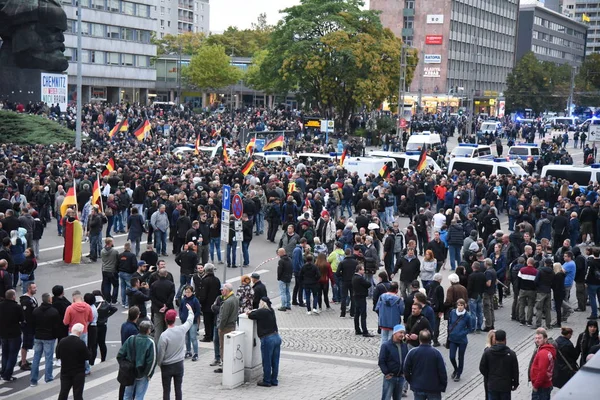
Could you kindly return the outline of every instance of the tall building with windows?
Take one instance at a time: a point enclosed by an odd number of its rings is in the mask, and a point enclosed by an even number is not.
[[[105,100],[114,103],[122,101],[146,103],[153,94],[156,83],[156,72],[151,59],[156,56],[156,46],[151,43],[151,35],[156,29],[155,4],[156,0],[79,0],[82,8],[82,50],[80,55],[77,51],[77,0],[61,0],[68,19],[68,28],[65,34],[65,54],[69,60],[69,99],[73,101],[76,97],[77,60],[81,57],[83,82],[82,98],[84,102]]]
[[[547,7],[542,3],[536,0],[521,0],[518,25],[518,37],[516,57],[518,62],[527,52],[532,51],[539,60],[553,62],[557,64],[567,64],[577,67],[583,63],[585,56],[587,25],[577,22],[562,14]]]
[[[585,23],[588,27],[586,45],[586,55],[600,52],[600,0],[563,0],[562,5],[563,13],[570,16],[574,21]]]
[[[473,100],[474,111],[495,114],[497,102],[506,86],[506,77],[514,65],[519,0],[370,0],[370,8],[381,11],[380,17],[384,26],[389,28],[408,45],[419,51],[419,63],[416,67],[414,77],[409,89],[409,99],[417,100],[420,92],[422,99],[421,107],[431,112],[457,109],[459,97],[461,106],[470,106],[465,100]]]
[[[157,37],[162,38],[167,34],[176,35],[188,32],[209,34],[209,23],[210,7],[209,0],[155,0],[156,6],[158,25],[157,30]]]

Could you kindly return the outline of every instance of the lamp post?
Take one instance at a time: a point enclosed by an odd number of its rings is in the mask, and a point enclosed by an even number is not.
[[[81,6],[80,1],[77,1],[77,70],[76,91],[77,95],[76,110],[76,135],[75,144],[77,150],[81,150],[82,140],[82,117],[81,115],[82,107],[82,39],[81,24],[82,26]]]
[[[231,85],[230,90],[230,98],[231,116],[232,121],[234,118],[234,112],[233,93],[234,85]],[[231,59],[232,60],[234,56],[235,47],[232,46],[230,55]]]

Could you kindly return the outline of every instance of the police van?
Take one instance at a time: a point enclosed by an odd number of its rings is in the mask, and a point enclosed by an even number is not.
[[[405,153],[394,152],[386,151],[370,151],[369,154],[370,157],[379,158],[393,158],[397,163],[400,169],[405,169],[412,170],[416,168],[421,152],[419,151],[409,151]],[[427,162],[427,166],[435,171],[439,171],[441,169],[435,160],[428,156],[426,158]]]
[[[338,152],[331,152],[327,153],[297,153],[296,157],[297,156],[303,164],[313,164],[322,161],[328,164],[330,161],[339,162],[341,157],[342,153]]]
[[[256,160],[261,160],[265,162],[276,162],[278,163],[282,161],[286,163],[291,163],[293,160],[292,156],[286,151],[266,151],[264,152],[258,152],[253,154],[253,158]]]
[[[475,170],[477,174],[484,173],[488,177],[492,175],[504,175],[525,176],[529,174],[519,165],[513,161],[509,161],[504,158],[452,158],[450,161],[448,171],[458,170],[459,172],[464,171],[469,174],[472,170]]]
[[[441,139],[439,134],[432,133],[426,132],[420,132],[410,136],[407,143],[406,148],[407,151],[420,151],[424,144],[429,150],[430,148],[439,149],[441,146]]]
[[[449,158],[456,158],[454,157],[463,158],[475,158],[484,156],[488,156],[492,154],[492,150],[490,146],[486,145],[473,144],[469,143],[461,143],[454,148],[450,154]]]
[[[398,164],[394,158],[381,158],[359,157],[346,157],[343,166],[350,174],[356,172],[360,178],[364,181],[364,177],[372,174],[378,176],[380,171],[384,165],[388,164],[394,169],[398,169]]]
[[[581,166],[565,165],[553,164],[547,165],[542,168],[541,177],[544,178],[550,176],[554,178],[566,180],[571,184],[576,183],[582,187],[586,187],[591,183],[589,182],[595,183],[600,181],[600,164],[596,163],[588,166]]]
[[[518,143],[515,145],[510,147],[508,153],[508,158],[512,160],[520,159],[528,163],[532,159],[535,163],[539,159],[541,155],[541,151],[539,145],[534,143]]]

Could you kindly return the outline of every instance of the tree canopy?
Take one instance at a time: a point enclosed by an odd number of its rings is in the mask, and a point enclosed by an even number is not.
[[[580,106],[587,107],[592,106],[597,107],[600,102],[600,54],[596,53],[589,54],[579,69],[579,73],[576,77],[575,87],[576,89],[575,102]]]
[[[236,83],[242,78],[242,74],[241,70],[230,64],[230,57],[226,54],[224,46],[203,44],[192,57],[189,65],[182,69],[182,75],[185,80],[194,86],[200,89],[219,89]]]
[[[362,0],[301,0],[301,4],[282,10],[286,15],[273,30],[266,54],[255,57],[260,68],[250,73],[249,83],[276,92],[293,92],[310,107],[318,109],[322,115],[336,115],[343,124],[357,108],[364,106],[368,109],[378,107],[385,99],[397,100],[402,42],[388,29],[384,29],[376,11],[360,9],[364,4]],[[411,83],[417,53],[411,50],[408,54],[407,86]]]

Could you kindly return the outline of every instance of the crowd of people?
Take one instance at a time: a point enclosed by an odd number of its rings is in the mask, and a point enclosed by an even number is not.
[[[67,362],[79,363],[72,376],[65,375],[65,386],[78,394],[95,358],[96,347],[105,355],[106,322],[119,303],[129,309],[128,320],[122,327],[121,370],[122,397],[142,399],[155,366],[147,363],[156,357],[167,397],[173,377],[176,397],[180,399],[184,360],[198,361],[198,334],[201,318],[205,327],[202,342],[214,342],[214,372],[222,372],[223,335],[234,330],[240,313],[258,321],[265,369],[260,386],[278,386],[279,338],[275,313],[259,274],[247,272],[237,290],[214,275],[215,263],[246,270],[264,260],[250,260],[249,246],[260,236],[278,245],[277,280],[282,301],[277,310],[283,313],[295,306],[305,308],[308,315],[317,315],[339,302],[341,317],[353,317],[355,333],[369,338],[375,334],[367,328],[368,307],[377,312],[382,345],[385,399],[404,386],[404,377],[418,397],[446,390],[444,359],[432,347],[440,346],[439,337],[445,319],[454,381],[460,381],[470,333],[495,332],[495,343],[484,358],[503,351],[506,337],[493,313],[512,295],[512,322],[533,327],[542,338],[550,328],[565,329],[570,313],[591,309],[590,323],[571,354],[586,359],[598,343],[597,320],[600,291],[600,250],[591,243],[600,241],[600,187],[591,183],[586,189],[552,177],[488,175],[467,171],[395,170],[384,176],[350,174],[334,161],[284,164],[255,159],[249,171],[244,169],[249,158],[241,132],[291,130],[292,150],[307,149],[327,151],[323,136],[305,131],[297,113],[284,109],[196,115],[187,108],[169,111],[133,105],[105,106],[97,104],[83,107],[84,128],[87,138],[80,152],[66,144],[45,147],[2,144],[0,148],[0,241],[0,292],[5,299],[0,306],[12,310],[11,324],[1,324],[3,379],[10,382],[20,349],[20,369],[32,368],[31,385],[37,384],[36,359],[50,355],[50,343],[69,335],[79,336],[90,351],[89,357]],[[52,294],[44,293],[39,307],[35,298],[35,274],[44,227],[55,218],[58,231],[69,241],[65,226],[77,219],[89,244],[89,263],[99,263],[103,275],[100,291],[74,296],[71,306],[58,285]],[[224,184],[243,198],[242,260],[237,259],[238,242],[232,222],[221,259],[221,208]],[[194,141],[206,145],[224,143],[236,153],[229,157],[212,157],[201,152],[177,156],[171,150]],[[37,318],[54,318],[63,335],[50,338]],[[142,142],[130,134],[147,118],[153,129]],[[112,234],[126,231],[128,240],[122,252],[115,250]],[[436,367],[438,385],[421,381],[424,369]],[[165,260],[172,253],[180,274],[178,287]],[[109,137],[109,131],[126,117],[129,129]],[[495,367],[485,368],[483,358],[481,371],[492,383]],[[71,188],[75,188],[76,202],[63,205]],[[450,268],[449,285],[444,291],[442,271]],[[137,366],[133,381],[128,373],[125,360]],[[20,282],[23,293],[19,310],[15,289]],[[26,359],[27,349],[35,349],[33,366]],[[343,139],[361,151],[362,141]],[[508,214],[507,230],[500,222],[503,213]],[[490,383],[489,392],[506,392]],[[575,285],[576,305],[569,300]],[[41,316],[43,308],[58,311]],[[552,318],[551,303],[555,302],[556,318]],[[148,244],[144,251],[139,247],[144,238]],[[450,135],[453,125],[442,125]],[[184,325],[174,325],[177,314]],[[95,185],[101,195],[95,200]]]

